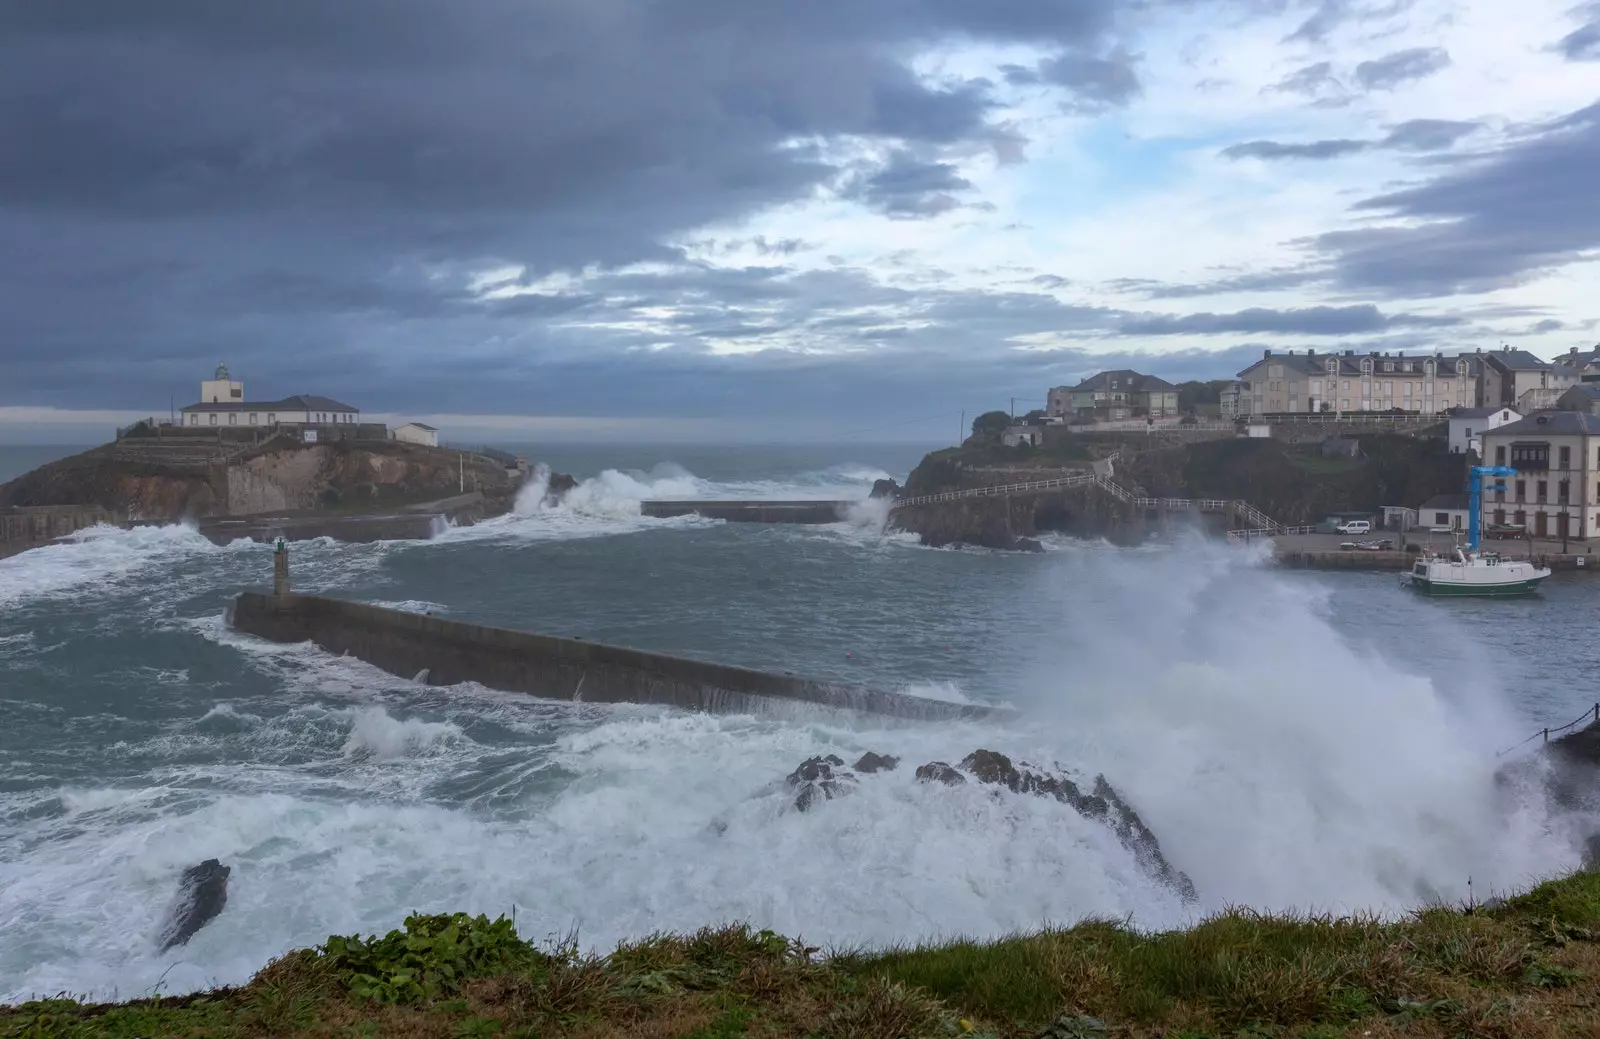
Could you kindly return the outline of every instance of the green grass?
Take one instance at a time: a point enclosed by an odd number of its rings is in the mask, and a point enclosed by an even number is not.
[[[1527,1039],[1600,1034],[1600,874],[1580,873],[1538,887],[1491,910],[1426,909],[1402,920],[1271,917],[1243,910],[1220,914],[1188,930],[1148,934],[1108,920],[988,942],[963,942],[826,956],[794,939],[735,926],[626,943],[606,957],[582,957],[571,942],[544,949],[519,940],[506,922],[462,916],[410,917],[404,929],[374,938],[339,937],[271,963],[246,986],[190,997],[98,1007],[60,999],[0,1009],[0,1035],[55,1039],[83,1037],[208,1037],[327,1036],[751,1039],[786,1036],[864,1039],[941,1036],[981,1039],[1091,1039],[1098,1036],[1269,1037],[1309,1039],[1481,1036]]]

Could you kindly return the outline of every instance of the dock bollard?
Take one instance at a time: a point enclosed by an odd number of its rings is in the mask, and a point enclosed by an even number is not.
[[[274,563],[274,595],[280,597],[290,595],[290,585],[289,562],[286,540],[281,536],[275,542]]]

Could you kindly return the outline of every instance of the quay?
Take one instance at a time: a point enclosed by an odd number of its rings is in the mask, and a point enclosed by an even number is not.
[[[1397,573],[1409,569],[1419,554],[1400,549],[1371,551],[1339,548],[1342,542],[1391,538],[1399,545],[1399,538],[1387,531],[1377,530],[1365,536],[1311,533],[1275,535],[1261,540],[1270,540],[1275,563],[1285,567],[1314,569],[1391,571]],[[1562,552],[1560,541],[1508,541],[1484,541],[1483,550],[1499,550],[1505,558],[1526,559],[1555,571],[1600,572],[1600,555],[1591,553],[1589,543],[1571,541],[1566,552]],[[1448,553],[1454,545],[1453,537],[1411,530],[1405,543],[1417,545],[1427,551]]]
[[[571,702],[663,704],[691,710],[770,713],[787,705],[802,704],[916,720],[978,719],[1004,713],[996,709],[930,700],[895,692],[832,683],[591,642],[471,624],[328,597],[288,593],[288,551],[280,544],[276,556],[275,593],[242,592],[228,611],[228,624],[237,631],[279,643],[310,642],[331,653],[350,655],[391,674],[437,686],[476,682],[488,688]]]
[[[830,524],[845,518],[848,509],[858,503],[853,501],[821,500],[778,501],[770,500],[678,500],[647,500],[641,503],[641,515],[651,518],[672,518],[694,515],[734,522],[805,524]]]

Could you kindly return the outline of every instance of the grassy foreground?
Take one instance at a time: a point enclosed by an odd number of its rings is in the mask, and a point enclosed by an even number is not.
[[[268,965],[246,986],[194,996],[95,1006],[60,999],[0,1009],[0,1035],[33,1037],[156,1036],[634,1037],[667,1039],[807,1036],[864,1039],[941,1036],[1089,1039],[1102,1036],[1283,1037],[1501,1036],[1510,1039],[1600,1035],[1600,874],[1584,873],[1544,884],[1491,910],[1428,909],[1394,924],[1361,919],[1291,919],[1231,911],[1180,933],[1141,934],[1107,921],[999,941],[818,957],[818,950],[768,932],[731,927],[625,944],[604,958],[582,957],[569,948],[539,948],[518,939],[509,921],[463,916],[411,917],[404,930],[368,939],[334,937],[318,949],[295,952]]]

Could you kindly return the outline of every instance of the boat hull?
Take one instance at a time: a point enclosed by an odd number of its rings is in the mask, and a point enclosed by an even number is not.
[[[1517,597],[1535,594],[1540,584],[1548,575],[1541,575],[1522,580],[1499,583],[1475,583],[1433,580],[1413,576],[1408,583],[1421,594],[1438,597]]]

